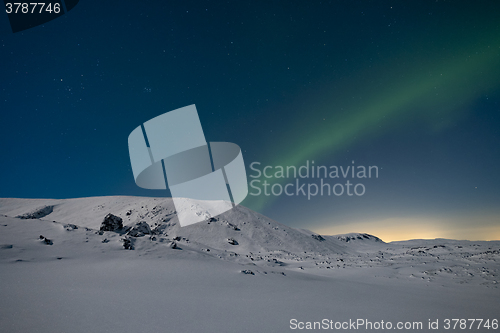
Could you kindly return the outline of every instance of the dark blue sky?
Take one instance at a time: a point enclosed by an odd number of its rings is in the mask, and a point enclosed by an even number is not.
[[[23,32],[0,34],[0,88],[1,132],[0,197],[63,198],[110,195],[168,196],[169,192],[142,190],[134,184],[127,147],[128,134],[138,125],[162,113],[195,103],[208,141],[227,141],[239,144],[250,176],[249,164],[257,160],[264,165],[302,165],[313,160],[319,165],[378,165],[379,179],[362,180],[367,192],[362,196],[283,197],[250,196],[242,203],[285,224],[324,232],[367,231],[389,240],[415,237],[500,238],[499,186],[500,106],[500,3],[493,1],[451,3],[440,1],[401,2],[397,1],[287,1],[279,2],[153,1],[106,3],[82,0],[71,12],[55,20]],[[270,180],[285,185],[293,180]]]

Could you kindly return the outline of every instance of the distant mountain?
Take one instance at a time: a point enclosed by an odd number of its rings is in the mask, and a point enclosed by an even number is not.
[[[337,239],[347,243],[352,242],[357,242],[361,241],[365,242],[369,241],[370,242],[379,242],[384,243],[381,239],[375,236],[369,234],[363,233],[349,233],[347,234],[343,234],[332,236],[327,236],[329,237]]]

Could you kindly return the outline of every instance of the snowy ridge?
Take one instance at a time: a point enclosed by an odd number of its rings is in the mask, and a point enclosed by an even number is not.
[[[333,237],[339,240],[346,242],[346,243],[351,242],[367,241],[367,240],[373,242],[383,242],[381,239],[375,236],[369,234],[363,233],[350,233],[346,234],[342,234],[333,236],[329,236],[329,237]]]
[[[175,213],[175,208],[171,198],[118,197],[93,197],[89,198],[56,200],[46,199],[0,199],[0,214],[13,217],[22,216],[30,216],[44,220],[59,222],[98,230],[105,216],[110,213],[123,219],[123,224],[130,227],[136,223],[144,221],[154,230],[157,236],[164,236],[170,239],[179,238],[189,239],[191,243],[195,243],[204,248],[233,251],[241,253],[279,251],[298,253],[311,252],[337,254],[346,253],[346,248],[338,242],[332,241],[325,242],[313,232],[294,229],[277,222],[242,206],[238,206],[234,209],[216,217],[208,217],[208,221],[181,228]],[[47,207],[51,207],[51,212],[47,214],[38,213],[47,211]],[[206,214],[203,210],[195,213]],[[233,244],[230,240],[235,240],[237,245]]]
[[[296,270],[319,274],[324,271],[349,268],[392,267],[390,276],[404,279],[418,277],[430,282],[438,277],[451,277],[457,282],[471,281],[496,286],[498,277],[499,242],[472,242],[436,239],[386,243],[374,235],[355,233],[330,236],[320,235],[309,230],[290,228],[240,205],[218,217],[210,217],[204,222],[180,228],[172,198],[155,198],[114,196],[56,200],[50,199],[0,199],[0,213],[9,219],[8,227],[22,238],[30,237],[37,240],[39,236],[52,242],[55,248],[66,242],[73,244],[95,242],[94,249],[101,251],[133,249],[140,255],[144,254],[161,256],[173,250],[184,250],[194,256],[212,257],[245,265],[250,265],[283,273],[289,270]],[[110,228],[101,229],[101,223],[108,214],[123,222],[123,228],[112,232]],[[41,236],[35,229],[47,229]],[[484,264],[494,264],[485,271]],[[67,231],[72,231],[73,236],[68,235]],[[197,214],[205,214],[202,209]],[[18,248],[23,248],[24,244],[19,244]],[[31,220],[39,223],[27,223]],[[6,246],[10,246],[12,242],[7,242]]]

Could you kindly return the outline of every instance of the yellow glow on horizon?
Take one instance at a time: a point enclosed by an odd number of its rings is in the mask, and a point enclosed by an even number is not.
[[[316,228],[313,231],[323,235],[331,235],[355,232],[366,233],[371,234],[380,238],[386,242],[407,240],[414,239],[429,239],[442,238],[464,240],[500,240],[500,217],[496,215],[494,216],[486,216],[471,218],[464,217],[456,218],[405,217],[403,218],[390,218],[371,221],[355,222],[347,224]]]

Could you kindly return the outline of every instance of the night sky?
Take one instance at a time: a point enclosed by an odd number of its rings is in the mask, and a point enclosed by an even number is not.
[[[0,26],[0,102],[1,120],[0,197],[43,198],[68,198],[111,195],[170,196],[168,191],[141,189],[134,184],[126,139],[134,128],[157,115],[195,103],[207,141],[228,141],[241,146],[249,180],[254,180],[250,164],[258,161],[263,166],[302,166],[308,162],[328,166],[378,166],[378,178],[348,180],[364,184],[366,190],[363,196],[281,196],[249,195],[242,204],[287,225],[323,233],[368,232],[388,241],[415,238],[500,239],[500,131],[500,1],[129,1],[109,2],[82,0],[71,12],[43,25],[14,34]],[[271,178],[266,181],[284,186],[297,180]],[[333,184],[346,182],[343,178],[323,180]],[[319,183],[320,179],[299,179],[309,183]]]

